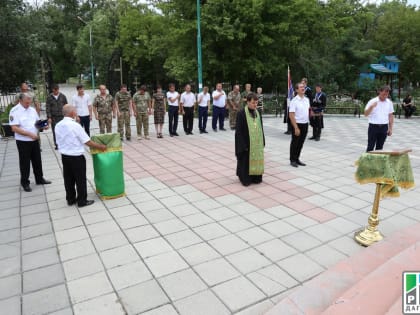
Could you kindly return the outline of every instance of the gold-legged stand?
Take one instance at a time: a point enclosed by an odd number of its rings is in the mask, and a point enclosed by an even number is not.
[[[366,228],[359,231],[355,233],[354,237],[355,241],[361,245],[365,246],[369,246],[376,242],[377,242],[383,239],[382,235],[377,228],[379,223],[378,214],[380,195],[381,184],[376,184],[375,198],[373,204],[372,211],[368,219],[368,225]]]

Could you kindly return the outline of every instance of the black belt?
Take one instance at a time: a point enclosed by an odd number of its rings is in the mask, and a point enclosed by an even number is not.
[[[370,123],[370,125],[379,127],[388,126],[388,124],[374,124]]]

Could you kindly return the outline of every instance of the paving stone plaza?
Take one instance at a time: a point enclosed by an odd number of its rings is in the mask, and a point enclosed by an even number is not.
[[[123,143],[126,196],[111,200],[100,200],[94,192],[92,158],[87,154],[88,183],[89,199],[96,200],[92,206],[81,208],[66,205],[60,154],[55,151],[51,131],[42,133],[42,158],[45,178],[52,181],[52,185],[36,186],[31,173],[31,193],[22,192],[19,183],[18,153],[14,139],[0,139],[0,315],[50,315],[108,315],[131,314],[154,315],[221,315],[225,314],[262,315],[288,294],[338,262],[364,249],[353,241],[353,232],[365,226],[372,207],[375,188],[373,184],[359,185],[354,178],[356,160],[366,149],[368,119],[349,116],[326,116],[321,142],[306,141],[301,158],[308,166],[295,168],[288,165],[290,137],[284,134],[285,128],[282,118],[266,116],[264,120],[266,143],[266,168],[262,184],[243,187],[235,176],[234,131],[200,134],[195,120],[194,136],[187,136],[178,128],[179,137],[170,138],[165,127],[164,139],[157,139],[151,123],[151,140],[127,141]],[[401,190],[401,197],[383,199],[380,204],[380,231],[386,236],[420,221],[420,188],[416,187],[407,191]],[[393,136],[387,139],[384,149],[411,148],[410,158],[415,179],[420,175],[420,144],[418,136],[419,120],[396,119]],[[90,134],[99,133],[96,120]],[[135,135],[135,124],[132,118],[132,130]]]

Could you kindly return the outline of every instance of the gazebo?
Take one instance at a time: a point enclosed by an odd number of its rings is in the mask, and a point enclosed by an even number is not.
[[[378,63],[369,64],[368,68],[366,72],[360,72],[360,81],[367,78],[373,80],[378,79],[382,81],[385,81],[387,85],[390,85],[392,91],[396,82],[399,82],[398,77],[399,79],[399,65],[401,62],[397,56],[391,55],[387,56],[383,55],[379,58]]]

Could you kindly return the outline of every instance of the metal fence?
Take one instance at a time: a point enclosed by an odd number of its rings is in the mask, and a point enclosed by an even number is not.
[[[4,112],[6,108],[9,104],[14,104],[15,99],[16,97],[16,93],[1,93],[0,96],[0,112]]]

